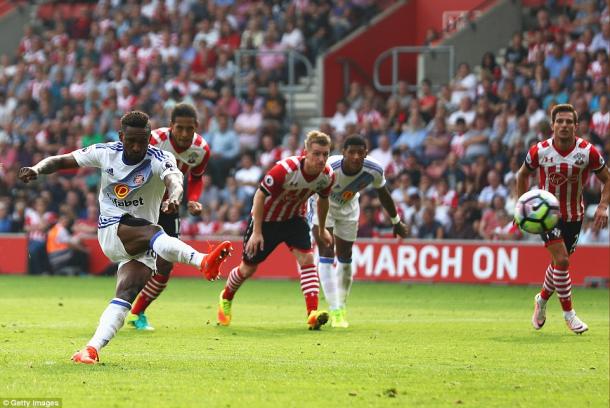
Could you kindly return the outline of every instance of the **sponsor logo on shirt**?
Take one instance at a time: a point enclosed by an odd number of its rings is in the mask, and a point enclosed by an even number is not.
[[[553,173],[549,173],[549,179],[550,183],[556,186],[560,186],[564,184],[569,181],[573,183],[574,181],[575,183],[578,179],[578,175],[573,175],[568,178],[567,176],[561,173],[557,172]]]
[[[112,203],[117,207],[121,208],[125,207],[129,207],[134,206],[132,207],[143,206],[144,202],[141,196],[139,198],[132,200],[120,201],[115,198],[111,198]]]
[[[124,184],[116,184],[114,188],[114,193],[116,197],[117,198],[121,200],[123,199],[129,194],[130,190],[129,186],[128,186]]]

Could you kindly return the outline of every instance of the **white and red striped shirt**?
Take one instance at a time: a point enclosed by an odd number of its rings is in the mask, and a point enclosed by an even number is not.
[[[557,151],[552,142],[554,138],[550,138],[531,147],[525,161],[525,165],[532,170],[539,168],[539,187],[554,194],[559,199],[562,219],[568,222],[582,221],[584,213],[584,206],[582,200],[582,194],[583,188],[587,181],[590,171],[597,172],[601,171],[606,163],[595,147],[585,140],[577,137],[575,144],[569,151]]]
[[[603,113],[600,111],[596,111],[592,116],[591,122],[591,126],[593,130],[601,139],[605,139],[606,135],[610,128],[610,111]]]
[[[261,190],[266,194],[264,205],[263,221],[283,221],[298,217],[305,217],[307,199],[316,192],[322,197],[328,197],[335,180],[335,176],[330,166],[327,164],[322,172],[316,176],[307,176],[303,171],[305,156],[292,156],[278,162],[269,171],[264,177],[260,185]]]
[[[202,192],[203,186],[202,177],[209,161],[210,153],[210,147],[201,135],[195,133],[190,148],[182,149],[175,145],[172,138],[170,136],[171,128],[165,127],[156,129],[151,132],[150,144],[164,151],[172,153],[176,159],[179,170],[186,176],[190,169],[190,175],[188,181],[188,201],[197,201]]]

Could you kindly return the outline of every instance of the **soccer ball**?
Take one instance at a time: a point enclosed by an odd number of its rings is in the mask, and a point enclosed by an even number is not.
[[[518,200],[516,205],[514,217],[516,223],[521,230],[533,234],[540,234],[552,230],[556,225],[560,217],[559,206],[559,201],[553,194],[545,190],[531,190],[522,195]]]

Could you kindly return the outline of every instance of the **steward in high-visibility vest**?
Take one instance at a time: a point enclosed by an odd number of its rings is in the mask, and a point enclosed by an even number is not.
[[[72,218],[66,215],[62,215],[56,224],[48,231],[46,247],[50,263],[54,274],[65,275],[85,274],[88,273],[88,254],[87,250],[79,240],[71,234],[69,229],[72,223]]]

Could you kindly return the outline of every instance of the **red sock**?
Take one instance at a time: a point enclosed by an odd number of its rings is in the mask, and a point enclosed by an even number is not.
[[[545,279],[541,290],[540,295],[544,300],[548,300],[551,297],[555,290],[555,287],[553,279],[553,264],[551,263],[547,268],[545,275]]]
[[[311,311],[319,309],[318,308],[319,281],[316,266],[312,264],[299,266],[301,289],[305,299],[308,316]]]
[[[143,313],[146,309],[161,293],[165,288],[170,277],[159,274],[156,274],[151,276],[145,286],[140,293],[133,305],[131,311],[132,314],[138,314]]]
[[[555,267],[553,271],[553,278],[555,286],[563,311],[572,311],[571,286],[571,281],[568,270],[561,270]]]
[[[235,267],[230,273],[225,286],[223,293],[223,299],[232,300],[236,292],[243,283],[246,278],[244,278],[239,269],[239,267]]]

